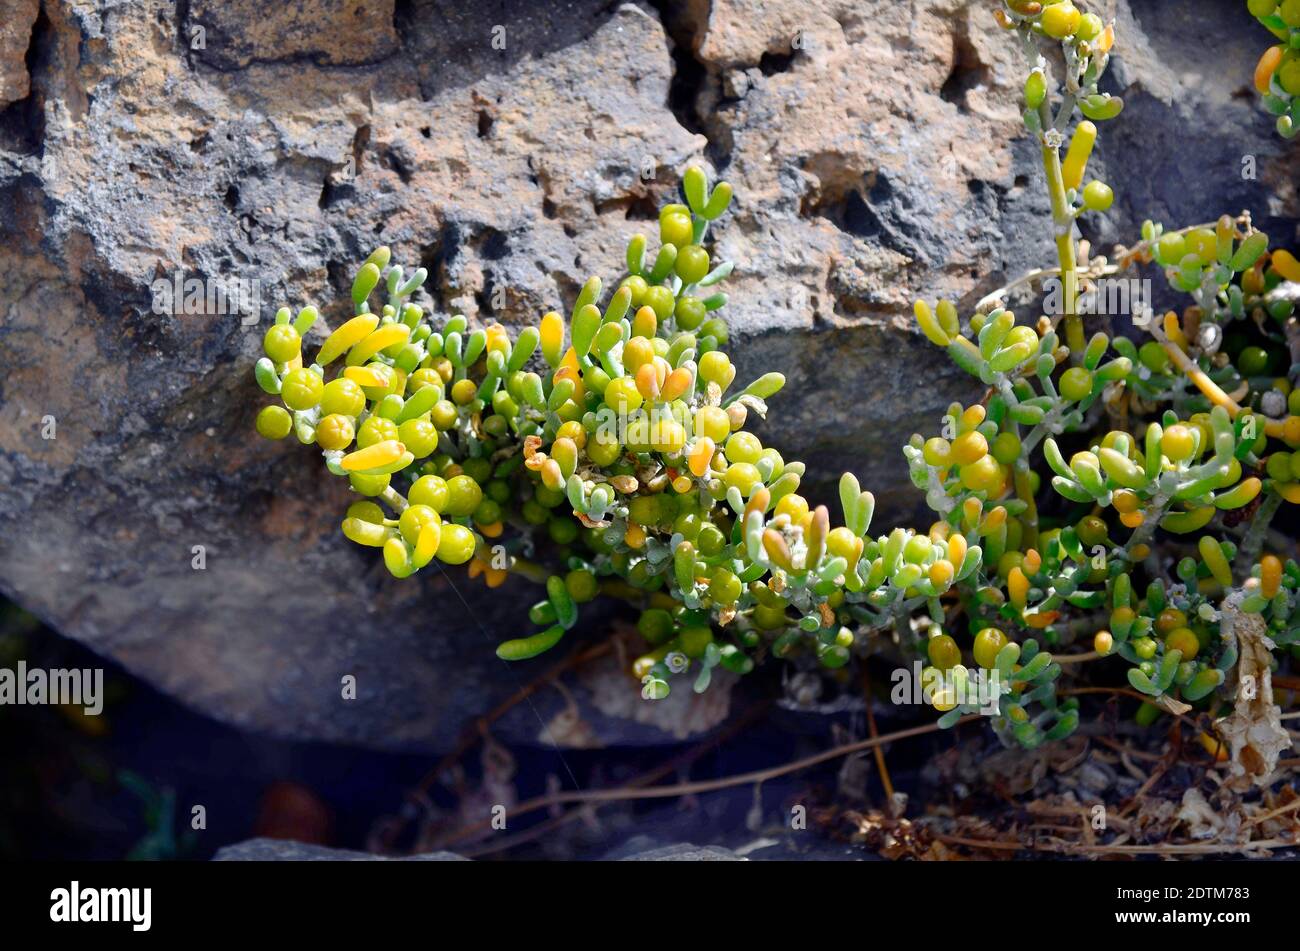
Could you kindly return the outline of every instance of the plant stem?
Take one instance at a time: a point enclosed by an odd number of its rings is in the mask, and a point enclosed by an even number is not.
[[[1250,525],[1240,547],[1237,561],[1241,571],[1248,572],[1258,559],[1267,530],[1282,501],[1282,496],[1274,491],[1268,491],[1252,518]]]
[[[1197,387],[1212,403],[1223,407],[1234,421],[1242,411],[1242,407],[1230,396],[1223,391],[1217,384],[1188,357],[1178,345],[1171,341],[1157,321],[1153,320],[1150,327],[1150,333],[1162,346],[1171,360]],[[1282,439],[1284,420],[1264,417],[1264,432],[1274,439]]]
[[[380,497],[399,515],[408,508],[408,501],[390,485],[385,487]]]
[[[1171,493],[1160,488],[1151,498],[1143,511],[1143,522],[1133,533],[1123,549],[1123,556],[1130,564],[1134,562],[1133,552],[1141,545],[1145,545],[1153,536],[1159,521],[1166,513],[1166,509],[1171,501]]]
[[[1047,140],[1048,131],[1054,131],[1050,110],[1045,102],[1039,107],[1042,126],[1040,150],[1048,188],[1061,283],[1066,344],[1076,360],[1081,357],[1086,345],[1081,320],[1077,312],[1078,284],[1077,262],[1073,237],[1074,223],[1067,201],[1058,146],[1050,145]]]
[[[1106,260],[1104,264],[1091,263],[1084,269],[1075,271],[1080,275],[1080,280],[1107,277],[1124,272],[1140,261],[1150,261],[1154,241],[1141,240],[1131,247],[1114,246],[1114,260]],[[1032,286],[1046,279],[1059,276],[1061,272],[1058,266],[1033,269],[1022,274],[1005,285],[987,294],[976,303],[974,311],[986,313],[994,306],[1003,303],[1010,293],[1026,285]],[[1194,230],[1215,228],[1215,222],[1204,222],[1164,232],[1164,234],[1185,234]],[[1283,285],[1266,295],[1265,300],[1281,299],[1287,295],[1283,292],[1287,285]],[[1299,354],[1292,362],[1300,362]],[[1094,256],[1093,261],[1104,260]]]
[[[1021,517],[1021,521],[1023,528],[1023,541],[1026,549],[1036,547],[1038,542],[1038,512],[1029,477],[1030,473],[1027,465],[1023,467],[1017,463],[1014,475],[1014,485],[1017,498],[1026,503],[1026,508]]]
[[[509,569],[516,574],[536,584],[544,585],[551,573],[541,565],[531,560],[516,556]]]

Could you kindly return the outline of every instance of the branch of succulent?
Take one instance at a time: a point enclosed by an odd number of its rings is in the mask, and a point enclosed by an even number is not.
[[[1067,344],[1075,354],[1084,350],[1083,326],[1078,310],[1079,281],[1075,251],[1075,220],[1086,211],[1106,211],[1114,201],[1111,187],[1096,179],[1083,184],[1085,170],[1097,137],[1096,121],[1112,119],[1122,112],[1123,100],[1099,91],[1098,84],[1106,69],[1115,37],[1114,24],[1105,24],[1095,13],[1084,13],[1069,0],[1054,3],[1037,0],[1007,0],[1004,7],[994,11],[1001,27],[1017,32],[1025,48],[1032,53],[1034,64],[1024,83],[1025,125],[1039,142],[1052,213],[1052,222],[1063,292],[1063,305],[1058,319],[1063,319]],[[1047,59],[1039,50],[1041,46],[1059,50],[1063,65],[1059,107],[1053,112],[1053,84],[1049,77]],[[1060,152],[1066,141],[1065,131],[1078,111],[1080,119],[1070,136],[1064,161]]]
[[[1247,8],[1253,16],[1281,42],[1265,50],[1255,69],[1254,83],[1266,110],[1276,118],[1276,127],[1279,134],[1289,139],[1294,137],[1300,129],[1300,0],[1247,0]]]
[[[1114,30],[1066,2],[1042,5],[1014,0],[1001,19],[1028,39],[1042,34],[1064,43],[1067,78],[1061,110],[1050,117],[1042,58],[1029,74],[1026,120],[1042,139],[1048,180],[1070,223],[1059,235],[1057,277],[1081,271],[1088,279],[1043,308],[1070,319],[1062,342],[1051,315],[1023,325],[1001,304],[1011,286],[986,298],[966,322],[951,301],[914,304],[920,331],[988,389],[980,404],[950,406],[939,436],[914,435],[903,450],[911,478],[937,516],[928,529],[869,534],[876,502],[851,473],[840,478],[838,516],[798,494],[805,471],[745,428],[784,386],[778,371],[736,388],[719,285],[733,265],[715,262],[703,242],[732,199],[732,187],[690,167],[681,182],[685,201],[662,208],[656,252],[637,234],[626,247],[626,276],[606,298],[600,278],[588,279],[566,319],[554,311],[514,335],[498,323],[471,330],[464,315],[446,318],[437,332],[409,297],[426,275],[406,275],[381,247],[362,264],[351,292],[356,315],[329,334],[307,366],[300,347],[317,311],[279,312],[255,371],[263,390],[282,399],[257,416],[262,435],[318,444],[332,473],[347,477],[359,496],[341,525],[346,538],[379,549],[391,573],[406,578],[438,559],[498,585],[512,572],[545,584],[546,596],[528,612],[539,632],[500,644],[499,656],[520,661],[553,648],[578,621],[579,606],[605,593],[637,603],[647,652],[630,665],[648,700],[667,696],[672,679],[690,673],[695,691],[705,691],[717,666],[743,675],[767,655],[833,671],[882,647],[924,660],[920,690],[948,727],[970,713],[986,713],[1001,740],[1030,747],[1069,735],[1079,722],[1078,693],[1058,696],[1059,661],[1078,640],[1104,671],[1120,656],[1131,688],[1152,699],[1138,711],[1142,720],[1230,703],[1239,639],[1221,633],[1222,604],[1261,620],[1271,650],[1300,659],[1300,564],[1267,552],[1269,522],[1284,502],[1300,505],[1300,402],[1288,348],[1300,264],[1241,216],[1172,232],[1146,221],[1138,245],[1090,264],[1072,232],[1074,216],[1110,204],[1110,189],[1094,181],[1079,192],[1094,132],[1080,122],[1063,162],[1049,136],[1077,108],[1097,121],[1119,113],[1119,101],[1095,92]],[[1137,261],[1157,263],[1174,289],[1194,299],[1182,314],[1132,315],[1146,342],[1082,331],[1094,283]],[[368,301],[382,282],[389,298],[376,314]]]

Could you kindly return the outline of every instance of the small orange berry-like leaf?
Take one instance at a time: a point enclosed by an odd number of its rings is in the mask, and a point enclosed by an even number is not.
[[[634,523],[629,523],[624,539],[625,543],[631,547],[637,549],[643,547],[646,541],[646,534],[642,527]]]
[[[1254,83],[1258,93],[1265,94],[1269,92],[1271,78],[1281,62],[1284,50],[1279,44],[1266,50],[1257,63],[1254,73]]]
[[[1142,512],[1139,511],[1135,512],[1125,512],[1120,515],[1120,521],[1126,528],[1135,529],[1141,526],[1145,520]]]
[[[643,398],[647,400],[657,400],[660,394],[656,369],[653,363],[648,362],[641,365],[636,373],[635,380],[637,388]]]
[[[585,395],[585,388],[577,362],[577,358],[574,350],[570,348],[565,357],[560,368],[555,373],[553,379],[557,383],[564,379],[570,379],[574,384],[574,392],[571,398],[580,405]]]
[[[1271,265],[1285,280],[1296,283],[1300,283],[1300,262],[1288,250],[1278,249],[1271,254]]]
[[[788,571],[792,569],[792,561],[788,546],[780,533],[773,529],[768,528],[763,531],[762,540],[763,547],[770,560],[778,566]]]
[[[1035,548],[1030,548],[1024,554],[1024,558],[1022,564],[1023,571],[1029,576],[1036,575],[1041,568],[1042,564],[1041,554]]]
[[[657,316],[652,307],[642,306],[635,314],[632,324],[632,337],[654,338],[657,327]]]
[[[954,533],[947,539],[948,555],[948,560],[959,568],[964,561],[968,547],[966,539],[964,535]]]
[[[939,559],[930,565],[928,573],[931,582],[940,593],[947,590],[951,583],[955,573],[954,563],[946,559]]]
[[[1007,585],[1009,602],[1017,609],[1023,609],[1026,603],[1030,585],[1029,580],[1019,566],[1014,566],[1008,574]]]
[[[624,346],[622,361],[627,372],[634,375],[643,365],[653,362],[655,354],[653,348],[649,340],[643,337],[632,337]]]
[[[811,525],[805,533],[805,539],[807,547],[807,558],[805,568],[814,569],[820,561],[829,531],[829,512],[826,506],[820,505],[813,511]]]
[[[682,396],[690,386],[692,379],[691,371],[684,367],[679,367],[668,374],[660,390],[660,398],[665,402],[670,402]]]
[[[980,530],[982,535],[987,535],[997,530],[1006,524],[1007,516],[1007,509],[1000,505],[994,508],[988,513]]]
[[[1164,315],[1163,326],[1166,334],[1170,342],[1181,350],[1185,352],[1189,346],[1183,331],[1177,314],[1171,310]]]
[[[1133,490],[1123,489],[1119,489],[1114,492],[1112,499],[1112,505],[1121,513],[1129,513],[1137,511],[1141,504],[1140,499]]]
[[[486,348],[489,352],[496,350],[508,352],[511,346],[509,334],[505,327],[497,321],[485,327],[487,342]]]
[[[1266,555],[1261,560],[1260,591],[1265,598],[1272,599],[1277,595],[1280,589],[1282,572],[1282,563],[1276,556]]]
[[[984,422],[987,412],[983,404],[973,404],[963,411],[960,418],[958,428],[959,434],[971,431]]]
[[[558,462],[551,458],[547,458],[540,468],[540,472],[543,484],[554,492],[564,488],[565,480]]]

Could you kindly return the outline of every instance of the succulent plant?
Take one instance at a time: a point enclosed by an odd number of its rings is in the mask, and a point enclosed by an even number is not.
[[[929,528],[871,534],[875,500],[850,473],[840,478],[837,514],[799,494],[805,469],[745,428],[777,398],[785,378],[775,370],[738,386],[718,287],[733,269],[708,251],[708,228],[726,212],[733,190],[694,166],[682,176],[683,201],[662,208],[656,245],[638,233],[627,243],[625,275],[610,294],[597,276],[587,280],[567,316],[552,311],[514,335],[498,323],[472,329],[461,314],[433,323],[409,298],[427,275],[405,272],[382,247],[361,264],[351,291],[355,315],[330,333],[309,364],[300,350],[317,312],[280,310],[254,374],[265,391],[282,399],[257,415],[259,433],[319,446],[330,473],[347,478],[358,495],[340,526],[348,540],[378,549],[391,574],[404,579],[438,559],[497,587],[512,571],[545,586],[529,614],[537,632],[501,643],[499,656],[521,661],[553,648],[577,622],[580,606],[605,593],[638,604],[646,652],[631,664],[646,699],[663,698],[684,674],[703,692],[718,666],[742,675],[767,655],[833,671],[877,650],[928,661],[921,679],[945,726],[973,712],[987,713],[1002,740],[1030,747],[1071,734],[1079,721],[1078,698],[1058,694],[1059,652],[1082,640],[1100,657],[1123,657],[1127,686],[1152,700],[1140,717],[1218,703],[1240,654],[1237,617],[1254,615],[1280,652],[1300,646],[1300,565],[1262,552],[1275,511],[1300,497],[1300,392],[1291,389],[1296,329],[1286,282],[1300,282],[1300,264],[1242,217],[1169,232],[1151,221],[1115,261],[1080,255],[1074,219],[1110,206],[1111,187],[1084,180],[1098,122],[1119,115],[1123,102],[1096,90],[1114,40],[1114,27],[1071,4],[1007,0],[998,21],[1035,51],[1025,85],[1025,123],[1041,144],[1059,261],[1037,277],[1058,279],[1062,297],[1033,323],[1020,323],[1003,302],[1016,283],[984,299],[965,321],[951,301],[915,303],[921,333],[987,388],[980,403],[950,406],[937,436],[914,435],[902,452],[911,478],[937,516]],[[1192,303],[1181,313],[1134,315],[1148,341],[1083,331],[1100,280],[1138,262],[1154,262]],[[1056,111],[1040,42],[1060,46],[1066,71]],[[976,678],[995,685],[992,705],[964,690]]]
[[[1281,42],[1266,49],[1255,68],[1254,83],[1266,110],[1275,117],[1277,131],[1286,138],[1293,138],[1300,129],[1300,0],[1247,0],[1247,8],[1256,19]]]

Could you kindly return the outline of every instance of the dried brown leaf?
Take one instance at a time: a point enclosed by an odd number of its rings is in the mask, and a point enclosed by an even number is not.
[[[1280,707],[1274,702],[1271,674],[1272,649],[1276,646],[1267,636],[1265,623],[1260,615],[1241,612],[1240,605],[1246,594],[1235,590],[1222,604],[1221,637],[1237,647],[1236,690],[1233,713],[1217,721],[1216,727],[1227,745],[1230,757],[1228,786],[1238,791],[1244,791],[1252,785],[1264,786],[1275,769],[1280,753],[1293,747],[1292,740],[1282,724]]]

